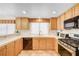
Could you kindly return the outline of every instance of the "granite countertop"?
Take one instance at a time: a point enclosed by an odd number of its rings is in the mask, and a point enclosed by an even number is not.
[[[15,36],[11,35],[13,36],[1,37],[0,40],[0,46],[3,46],[9,43],[18,39],[23,38],[19,35],[13,35]]]
[[[19,39],[24,37],[28,38],[26,37],[44,37],[47,38],[45,37],[50,38],[54,38],[58,39],[58,37],[56,35],[52,34],[42,35],[38,35],[26,34],[18,34],[20,35],[15,34],[13,35],[8,36],[4,37],[1,37],[0,40],[0,46],[3,46],[11,42]]]
[[[23,37],[45,37],[50,38],[48,37],[53,37],[57,38],[57,36],[55,35],[47,35],[49,34],[45,35],[35,35],[29,34],[31,35],[20,35]]]

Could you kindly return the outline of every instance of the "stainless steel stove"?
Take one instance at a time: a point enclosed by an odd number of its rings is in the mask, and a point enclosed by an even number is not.
[[[71,35],[67,35],[66,37],[66,34],[64,39],[63,37],[58,39],[58,51],[60,55],[65,56],[79,56],[79,34],[75,34]]]

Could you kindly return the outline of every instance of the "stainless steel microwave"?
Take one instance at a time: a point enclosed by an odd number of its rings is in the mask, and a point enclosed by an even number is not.
[[[66,29],[79,28],[79,16],[75,16],[77,17],[74,17],[70,19],[64,21],[64,28]]]

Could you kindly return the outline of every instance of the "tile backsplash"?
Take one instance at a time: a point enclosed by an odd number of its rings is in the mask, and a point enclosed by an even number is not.
[[[70,30],[63,30],[62,32],[64,33],[68,33],[79,34],[79,29],[72,29]]]
[[[20,33],[24,35],[30,35],[31,34],[30,30],[19,30]],[[49,32],[48,35],[57,35],[57,30],[53,30]]]

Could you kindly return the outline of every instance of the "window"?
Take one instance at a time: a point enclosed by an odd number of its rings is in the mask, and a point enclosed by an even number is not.
[[[44,35],[49,33],[49,23],[30,23],[30,30],[31,34],[37,35],[41,35],[39,34]]]
[[[2,36],[3,35],[14,34],[16,29],[15,26],[15,24],[0,24],[0,35]]]

